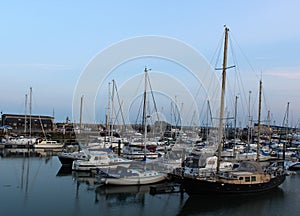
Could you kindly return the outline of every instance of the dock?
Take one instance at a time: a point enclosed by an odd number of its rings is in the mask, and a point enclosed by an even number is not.
[[[158,185],[150,186],[150,194],[153,195],[157,194],[174,193],[178,193],[183,191],[180,184],[169,183],[162,185]]]

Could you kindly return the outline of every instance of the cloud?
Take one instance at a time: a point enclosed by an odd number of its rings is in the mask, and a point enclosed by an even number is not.
[[[19,68],[30,69],[47,70],[70,70],[72,69],[70,65],[66,65],[52,64],[34,63],[30,63],[26,64],[0,64],[0,68]]]
[[[300,79],[300,68],[294,67],[289,67],[285,68],[278,68],[271,71],[268,71],[263,74],[275,77],[291,79]]]

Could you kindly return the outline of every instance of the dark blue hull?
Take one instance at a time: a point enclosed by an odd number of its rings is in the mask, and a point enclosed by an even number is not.
[[[74,158],[61,156],[58,156],[59,159],[62,165],[66,166],[70,166],[71,167],[74,160]]]
[[[33,149],[34,147],[34,145],[30,144],[4,144],[4,146],[3,144],[4,148],[15,149]]]
[[[185,177],[181,180],[183,188],[188,195],[190,196],[194,195],[209,194],[241,194],[254,193],[272,190],[272,189],[277,187],[284,182],[286,176],[284,175],[280,175],[266,183],[252,184],[229,184],[221,182],[215,181],[211,181],[201,180],[191,177]]]

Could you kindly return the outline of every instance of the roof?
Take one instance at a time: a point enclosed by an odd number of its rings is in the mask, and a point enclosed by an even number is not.
[[[240,161],[238,168],[236,168],[236,171],[243,171],[257,173],[262,173],[264,172],[259,162],[253,161],[242,161],[241,163]]]
[[[2,114],[2,119],[5,118],[12,117],[16,117],[23,118],[26,116],[23,114]],[[32,118],[45,118],[54,119],[54,118],[53,116],[37,115],[31,115]],[[27,118],[29,118],[29,116],[27,113]]]

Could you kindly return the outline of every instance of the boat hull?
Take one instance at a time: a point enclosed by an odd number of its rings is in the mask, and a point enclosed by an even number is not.
[[[159,176],[139,177],[131,177],[125,178],[127,177],[119,178],[106,178],[104,181],[105,184],[112,185],[124,185],[122,186],[129,185],[143,185],[152,184],[164,181],[167,178],[163,175],[159,175]]]
[[[70,166],[71,167],[73,162],[75,159],[70,157],[58,156],[59,160],[60,161],[62,165],[66,166]]]
[[[298,164],[293,165],[288,168],[288,170],[292,171],[296,171],[300,170],[300,163],[296,163]]]
[[[182,184],[183,188],[189,196],[205,194],[241,194],[254,193],[272,190],[272,189],[277,187],[284,182],[286,176],[285,175],[281,175],[274,178],[273,178],[268,182],[264,183],[252,184],[230,184],[219,181],[200,180],[196,178],[190,177],[184,177],[182,180]]]
[[[123,153],[123,157],[131,160],[140,160],[144,159],[145,155],[145,153],[141,152],[132,152],[130,153]],[[150,152],[152,153],[146,153],[146,158],[150,159],[154,159],[158,158],[158,154],[156,153]]]
[[[3,148],[7,148],[18,149],[33,149],[34,147],[34,145],[32,144],[14,144],[4,143],[3,146]]]
[[[132,164],[130,162],[118,163],[113,163],[105,165],[95,164],[87,164],[89,163],[83,164],[84,163],[80,164],[74,162],[76,162],[75,160],[72,165],[72,170],[75,171],[93,172],[99,173],[98,168],[99,170],[104,169],[104,170],[109,169],[115,169],[120,166],[127,168],[130,168],[128,167]]]
[[[70,166],[71,167],[73,163],[74,160],[83,160],[87,161],[88,159],[89,158],[84,155],[81,155],[77,154],[77,155],[73,153],[60,153],[62,154],[58,154],[59,161],[60,161],[62,165],[66,166]]]
[[[35,144],[34,147],[36,149],[47,149],[58,150],[62,150],[64,146],[64,144],[48,144],[50,145],[46,144]]]

